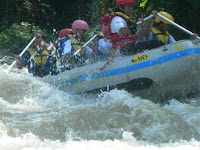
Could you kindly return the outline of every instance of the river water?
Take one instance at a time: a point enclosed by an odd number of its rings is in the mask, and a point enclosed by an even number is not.
[[[156,150],[160,149],[167,150],[181,150],[185,149],[196,150],[200,150],[200,107],[196,104],[200,99],[198,97],[188,100],[194,102],[190,104],[181,103],[181,100],[172,99],[169,103],[161,106],[147,99],[143,99],[132,94],[124,90],[119,90],[115,89],[108,92],[103,92],[100,94],[89,93],[73,95],[69,93],[59,90],[57,88],[46,83],[39,78],[35,78],[30,74],[26,74],[24,70],[13,69],[14,71],[7,73],[8,64],[1,63],[0,68],[0,150],[90,150],[131,150],[135,149],[142,150]],[[5,62],[2,57],[0,62]]]

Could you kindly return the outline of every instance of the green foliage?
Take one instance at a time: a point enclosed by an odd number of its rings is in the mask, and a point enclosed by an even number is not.
[[[146,3],[147,5],[148,0],[145,0],[138,5],[141,7],[145,7]]]
[[[56,13],[54,9],[54,8],[44,1],[44,2],[41,0],[34,0],[30,1],[24,0],[6,0],[0,2],[0,13],[2,14],[2,18],[0,21],[0,27],[5,27],[2,29],[4,29],[15,23],[19,24],[24,21],[24,22],[28,22],[36,24],[45,27],[43,26],[48,27],[47,24],[54,18]]]
[[[194,10],[196,10],[200,9],[200,1],[198,0],[186,0]]]
[[[0,49],[9,49],[14,50],[17,52],[26,45],[29,41],[33,32],[37,30],[34,29],[44,29],[42,30],[47,36],[48,40],[54,39],[54,35],[52,33],[52,29],[54,28],[58,30],[68,27],[71,27],[72,22],[77,19],[82,19],[88,22],[90,28],[88,33],[88,37],[92,37],[95,31],[99,31],[100,29],[99,23],[102,16],[113,11],[115,0],[62,0],[58,1],[52,0],[2,0],[0,3]],[[143,18],[149,15],[150,11],[155,10],[163,10],[173,15],[177,23],[188,29],[193,32],[200,34],[199,13],[200,15],[200,0],[135,0],[138,4],[134,5],[133,14],[134,18]],[[185,38],[188,38],[188,36],[178,29],[173,28],[170,32],[177,40]],[[38,25],[34,28],[33,25]],[[24,22],[29,22],[30,24]]]
[[[101,16],[102,14],[102,16],[105,15],[107,13],[109,13],[113,11],[113,9],[115,1],[109,0],[100,0]]]
[[[24,22],[23,21],[20,25],[16,24],[14,24],[9,28],[0,33],[0,50],[9,50],[15,52],[17,55],[23,47],[28,43],[31,38],[31,36],[34,34],[32,33],[38,32],[42,33],[46,35],[48,35],[47,38],[47,40],[51,40],[55,37],[50,33],[49,33],[45,30],[31,24]]]
[[[95,0],[91,0],[93,1],[89,4],[88,3],[89,7],[88,5],[89,11],[90,13],[91,11],[91,16],[89,20],[88,21],[88,22],[92,27],[97,25],[100,24],[100,16],[99,18],[100,14],[100,2]]]

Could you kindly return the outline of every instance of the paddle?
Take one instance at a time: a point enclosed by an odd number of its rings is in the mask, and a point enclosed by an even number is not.
[[[82,50],[80,49],[86,46],[99,35],[97,34],[96,34],[88,41],[80,48],[72,55],[74,56],[76,55]]]
[[[35,36],[24,49],[19,55],[19,57],[23,57],[22,56],[30,46],[35,40],[36,38]],[[14,66],[17,61],[16,59],[9,67],[7,70],[7,72]]]
[[[157,16],[158,16],[168,22],[172,25],[176,27],[186,33],[192,36],[193,35],[195,34],[181,26],[174,22],[165,17],[158,13],[157,12]],[[199,40],[200,40],[200,37],[195,37]]]
[[[149,16],[145,18],[144,17],[144,21],[146,21],[152,18],[153,17],[155,16],[151,15]],[[140,21],[136,23],[138,25],[142,23],[142,21]]]

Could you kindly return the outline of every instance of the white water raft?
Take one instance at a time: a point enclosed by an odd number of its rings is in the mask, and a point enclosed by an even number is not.
[[[192,90],[198,86],[198,82],[200,75],[200,42],[198,41],[183,40],[172,44],[167,45],[154,49],[144,51],[140,53],[134,55],[121,57],[122,58],[108,59],[107,61],[103,61],[76,68],[71,70],[66,71],[55,76],[48,76],[43,79],[47,82],[56,86],[60,89],[73,93],[78,93],[116,85],[119,87],[122,85],[126,85],[126,83],[132,83],[128,85],[130,86],[131,85],[133,89],[138,86],[138,80],[140,83],[139,87],[143,84],[151,85],[162,91],[164,87],[164,89],[169,92],[188,91]]]

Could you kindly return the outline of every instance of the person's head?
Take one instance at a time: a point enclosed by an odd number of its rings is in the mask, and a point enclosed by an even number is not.
[[[167,21],[163,19],[158,16],[157,16],[154,22],[154,26],[156,26],[161,32],[165,32],[168,31],[171,25]],[[162,11],[161,11],[158,13],[165,17],[174,22],[174,20],[173,16],[166,12]]]
[[[72,30],[75,35],[80,39],[82,39],[84,37],[85,33],[88,29],[89,27],[87,23],[88,22],[86,22],[82,20],[77,20],[73,22],[72,26]]]
[[[41,42],[46,40],[46,36],[40,33],[34,33],[34,35],[32,36],[36,37],[36,38],[33,44],[35,46],[37,46],[41,44]]]
[[[101,30],[105,38],[109,39],[110,37],[110,30],[109,32],[110,29],[108,25],[103,24]]]
[[[37,37],[36,38],[33,44],[33,47],[37,48],[37,50],[43,50],[44,48],[45,43],[46,39],[46,36],[40,33],[34,33],[33,37]]]
[[[111,33],[110,28],[110,21],[109,20],[111,19],[111,15],[107,14],[106,15],[105,14],[103,18],[102,18],[100,23],[101,27],[101,31],[103,32],[105,38],[106,37],[108,39],[109,39],[110,31]]]
[[[68,28],[64,28],[66,29],[62,29],[59,33],[58,37],[61,38],[63,38],[67,36],[67,35],[72,33],[72,29]]]
[[[127,16],[131,16],[133,9],[133,5],[135,4],[135,0],[116,0],[116,8],[120,11],[127,15]]]

